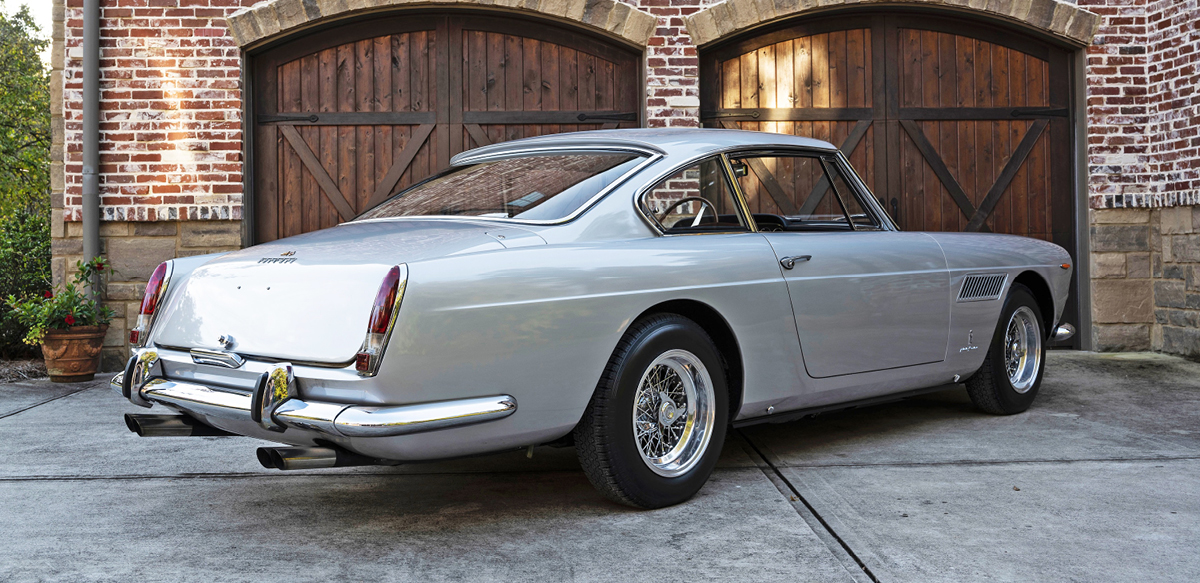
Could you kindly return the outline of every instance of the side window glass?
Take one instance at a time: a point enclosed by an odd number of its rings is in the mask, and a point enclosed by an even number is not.
[[[644,194],[639,202],[644,212],[654,220],[668,234],[711,232],[727,232],[748,231],[747,227],[736,205],[720,159],[713,158],[677,172]]]
[[[832,178],[832,184],[835,191],[851,221],[858,227],[873,228],[878,227],[877,223],[866,210],[843,174],[842,170],[832,161],[826,161],[827,172]]]
[[[827,163],[817,156],[772,156],[739,156],[731,160],[737,180],[760,231],[782,231],[847,230],[858,228],[875,228],[876,224],[844,177],[832,162]]]

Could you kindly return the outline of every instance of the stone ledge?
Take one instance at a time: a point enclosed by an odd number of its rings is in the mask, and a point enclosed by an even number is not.
[[[1089,46],[1101,23],[1101,16],[1060,0],[725,0],[683,19],[696,45],[705,45],[776,20],[846,6],[854,7],[885,4],[896,5],[941,6],[953,9],[966,10],[1018,23],[1068,41],[1079,46]]]
[[[318,21],[349,15],[358,12],[376,11],[393,7],[466,6],[489,6],[520,12],[538,14],[560,20],[566,20],[590,29],[621,38],[635,45],[644,47],[653,33],[658,20],[655,16],[624,3],[613,0],[449,0],[436,1],[422,0],[265,0],[252,6],[238,11],[226,19],[232,36],[239,47],[245,47],[266,39],[301,29]]]

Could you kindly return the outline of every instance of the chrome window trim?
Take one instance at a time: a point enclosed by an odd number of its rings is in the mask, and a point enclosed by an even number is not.
[[[654,180],[639,188],[635,193],[633,200],[633,207],[643,221],[649,225],[659,236],[678,236],[721,235],[757,232],[757,228],[747,210],[744,201],[739,195],[736,182],[732,178],[727,159],[723,152],[716,152],[690,158],[687,164],[674,167],[670,172],[656,176]],[[721,171],[730,190],[733,201],[738,213],[746,224],[746,231],[711,231],[680,233],[667,233],[641,204],[642,197],[666,180],[681,171],[710,159],[719,159],[721,164]]]
[[[835,157],[844,174],[852,179],[852,186],[856,187],[860,195],[865,195],[866,201],[859,201],[864,204],[864,208],[869,208],[874,214],[881,230],[899,232],[900,230],[890,216],[875,197],[873,192],[865,183],[849,162],[848,158],[839,150]]]
[[[872,191],[868,188],[840,150],[836,149],[831,150],[785,146],[758,146],[748,147],[744,145],[727,149],[722,152],[728,163],[733,156],[774,155],[801,156],[817,158],[823,165],[823,170],[828,174],[828,169],[824,168],[825,164],[834,163],[838,170],[843,173],[863,208],[872,214],[877,224],[877,228],[860,230],[864,232],[883,231],[900,231],[878,204],[873,195]],[[742,199],[749,217],[753,219],[739,184],[734,180],[738,195]],[[856,232],[861,231],[852,226],[847,232]],[[734,175],[730,168],[729,175]],[[830,188],[834,187],[831,179]]]
[[[445,171],[430,177],[386,199],[381,205],[431,180],[445,175],[451,172],[483,163],[493,162],[516,158],[527,157],[532,154],[562,154],[573,153],[590,154],[606,152],[619,152],[636,154],[645,158],[642,162],[618,178],[587,201],[574,211],[563,218],[551,220],[538,220],[460,215],[418,215],[361,219],[356,218],[343,224],[380,222],[397,220],[414,219],[457,220],[455,221],[474,220],[508,224],[548,226],[569,223],[588,211],[602,199],[647,167],[665,156],[660,150],[631,146],[607,146],[585,147],[578,145],[559,145],[506,151],[462,160]],[[365,214],[378,207],[377,205],[360,214]]]

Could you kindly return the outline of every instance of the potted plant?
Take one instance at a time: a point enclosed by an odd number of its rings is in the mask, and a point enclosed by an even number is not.
[[[23,341],[34,346],[40,345],[50,378],[53,382],[79,382],[92,380],[99,366],[101,349],[108,326],[116,313],[96,300],[109,264],[102,258],[97,257],[87,262],[77,262],[77,272],[72,283],[67,284],[56,294],[47,290],[41,297],[29,296],[19,299],[11,295],[5,300],[22,324],[29,326],[29,331]],[[98,282],[91,292],[87,291],[89,282]]]

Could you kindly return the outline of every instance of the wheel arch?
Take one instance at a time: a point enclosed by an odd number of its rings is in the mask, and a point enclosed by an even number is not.
[[[1031,291],[1043,316],[1048,321],[1044,322],[1046,328],[1045,333],[1047,337],[1052,335],[1056,323],[1056,318],[1053,295],[1047,282],[1042,276],[1034,271],[1028,270],[1018,275],[1014,280],[1014,284],[1021,284]]]
[[[630,322],[631,324],[653,315],[671,313],[685,317],[697,323],[710,337],[718,348],[726,370],[730,405],[729,420],[737,418],[742,402],[744,390],[744,366],[740,348],[736,335],[726,319],[716,309],[705,303],[689,299],[677,299],[659,303],[645,310]]]

